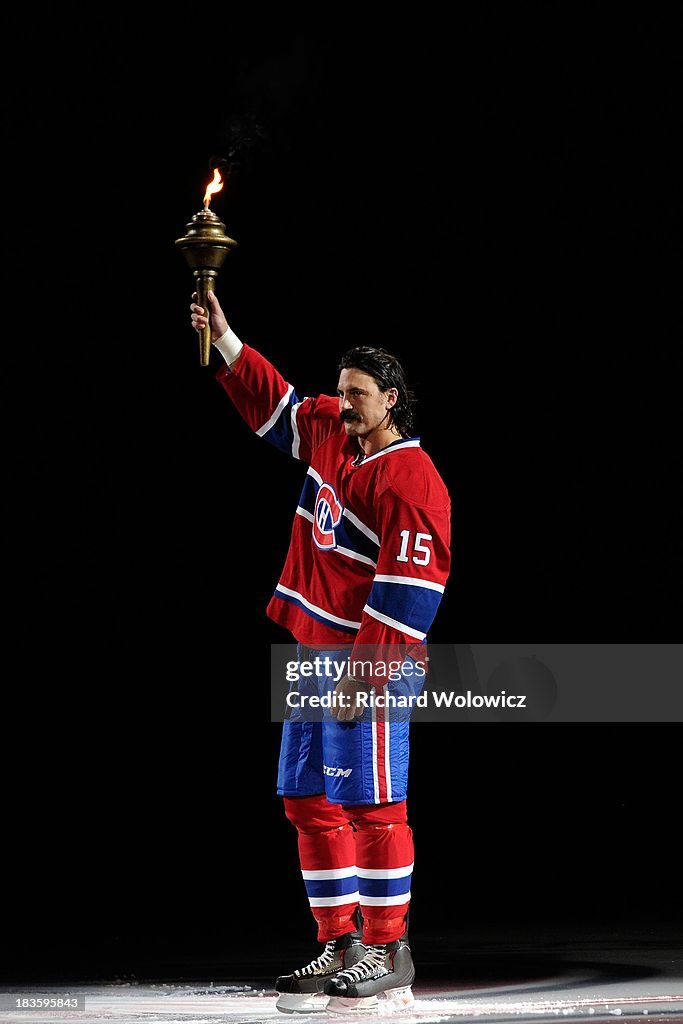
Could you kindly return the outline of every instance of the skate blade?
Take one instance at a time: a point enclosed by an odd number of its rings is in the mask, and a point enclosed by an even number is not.
[[[334,1014],[356,1014],[361,1015],[367,1013],[371,1013],[379,1008],[380,1003],[377,995],[363,998],[330,997],[326,1007],[326,1012]]]
[[[321,1013],[325,1011],[329,997],[321,993],[297,994],[281,993],[276,1003],[276,1009],[282,1013],[293,1014]]]
[[[326,1009],[328,1013],[361,1015],[370,1013],[387,1014],[403,1012],[413,1006],[415,1002],[411,986],[398,989],[391,989],[374,996],[362,998],[330,997]]]

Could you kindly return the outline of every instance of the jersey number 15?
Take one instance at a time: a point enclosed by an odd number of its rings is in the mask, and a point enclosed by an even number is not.
[[[412,561],[417,564],[424,565],[429,564],[431,556],[431,549],[424,542],[433,540],[432,535],[424,533],[416,532],[412,549],[414,553],[412,555]],[[395,559],[400,562],[409,562],[408,552],[410,541],[411,531],[406,529],[401,531],[401,543],[400,552]],[[420,554],[420,558],[416,553]]]

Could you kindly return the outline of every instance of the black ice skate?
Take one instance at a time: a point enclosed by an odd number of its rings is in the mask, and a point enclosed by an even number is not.
[[[285,1013],[312,1013],[325,1011],[327,1000],[323,993],[324,985],[340,971],[351,967],[363,958],[368,948],[361,942],[361,932],[352,932],[327,942],[323,953],[306,966],[292,974],[278,977],[275,984],[276,989],[280,994],[276,1004],[278,1010]]]
[[[416,976],[410,948],[405,937],[387,944],[368,946],[365,956],[357,962],[326,981],[324,991],[330,998],[325,1010],[339,1013],[362,1012],[379,1007],[395,1010],[410,1007],[414,1002],[411,986]]]

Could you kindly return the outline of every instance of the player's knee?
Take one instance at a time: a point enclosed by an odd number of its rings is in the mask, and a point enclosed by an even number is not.
[[[283,797],[286,818],[302,833],[314,833],[348,825],[347,817],[340,805],[330,803],[324,793],[314,796],[297,798]]]
[[[407,805],[405,800],[401,802],[353,807],[345,807],[344,809],[356,829],[361,830],[407,824]]]

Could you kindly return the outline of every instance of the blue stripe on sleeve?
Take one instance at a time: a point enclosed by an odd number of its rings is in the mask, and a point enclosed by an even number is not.
[[[263,439],[288,455],[292,457],[293,451],[294,435],[291,418],[293,406],[301,401],[293,390],[287,402],[275,422],[267,432],[262,435]]]
[[[441,592],[418,586],[374,581],[367,603],[370,608],[394,620],[416,629],[421,633],[428,633],[442,597]]]

